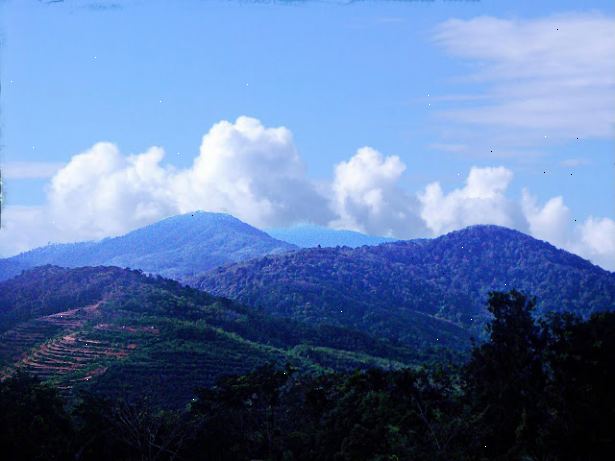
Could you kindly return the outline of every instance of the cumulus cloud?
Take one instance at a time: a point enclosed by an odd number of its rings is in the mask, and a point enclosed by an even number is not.
[[[611,271],[615,271],[615,221],[609,218],[597,218],[590,216],[583,222],[570,227],[570,212],[562,197],[555,197],[550,199],[541,207],[537,205],[537,200],[524,189],[522,205],[530,226],[530,232],[532,236],[549,242],[570,252],[575,253]]]
[[[48,204],[44,211],[52,235],[66,241],[94,239],[120,234],[171,215],[196,210],[227,212],[255,226],[283,226],[302,221],[325,224],[333,218],[327,200],[307,177],[305,167],[294,145],[291,132],[284,127],[266,128],[256,118],[240,117],[234,122],[223,121],[214,125],[203,137],[199,153],[190,168],[179,170],[164,164],[164,150],[160,147],[152,147],[143,153],[125,156],[113,143],[101,142],[75,156],[52,177],[48,190]],[[10,246],[6,232],[1,239]],[[11,245],[20,249],[22,245]]]
[[[543,205],[524,188],[520,200],[514,200],[507,197],[506,192],[513,177],[512,171],[502,167],[490,168],[475,168],[471,169],[464,186],[445,193],[438,182],[427,185],[418,195],[421,206],[421,216],[435,236],[474,224],[492,224],[501,225],[525,232],[538,239],[545,240],[558,247],[577,254],[609,270],[615,270],[615,221],[608,218],[596,218],[590,217],[582,223],[575,224],[571,222],[571,213],[561,196],[551,198]]]
[[[116,146],[106,141],[95,145],[85,152],[77,155],[52,178],[49,193],[49,211],[54,225],[66,235],[78,239],[96,239],[112,235],[117,235],[139,226],[146,225],[157,219],[168,216],[177,212],[173,195],[169,188],[173,173],[171,169],[162,167],[160,163],[164,155],[162,148],[153,147],[144,153],[125,157],[121,154]]]
[[[424,191],[418,193],[418,198],[422,206],[420,215],[432,232],[437,235],[474,224],[495,224],[510,227],[522,227],[522,222],[514,204],[504,195],[513,176],[511,171],[503,167],[489,168],[475,168],[471,169],[463,188],[456,189],[447,194],[444,193],[439,183],[435,182],[427,185]]]
[[[164,163],[164,150],[160,147],[152,147],[142,153],[124,156],[113,143],[101,142],[74,157],[53,176],[47,188],[48,202],[42,207],[7,207],[3,213],[3,227],[0,233],[0,254],[6,256],[52,242],[88,240],[121,234],[171,215],[197,210],[227,212],[257,227],[278,227],[302,223],[312,223],[401,238],[435,236],[474,224],[496,224],[518,229],[581,255],[611,270],[615,269],[615,222],[608,218],[592,217],[574,226],[562,197],[554,197],[542,204],[526,190],[519,199],[509,197],[508,189],[513,179],[512,171],[503,167],[471,168],[463,186],[447,191],[437,182],[429,184],[416,194],[406,190],[401,185],[407,167],[398,156],[386,156],[370,147],[362,147],[349,159],[336,165],[331,182],[323,187],[310,180],[288,128],[267,128],[254,118],[240,117],[234,122],[223,121],[214,125],[203,137],[199,151],[190,167],[181,170]]]
[[[415,199],[400,188],[397,183],[407,166],[396,156],[385,157],[377,151],[368,147],[363,147],[348,161],[339,163],[335,168],[335,174],[332,186],[333,194],[333,208],[338,216],[330,225],[336,228],[350,229],[368,233],[405,238],[425,234],[425,227],[417,215],[417,204]]]
[[[57,230],[51,225],[44,207],[12,206],[8,206],[2,209],[2,226],[0,229],[0,257],[7,256],[25,251],[40,246],[44,245],[58,237]]]
[[[615,19],[598,14],[566,14],[537,19],[503,19],[485,16],[466,20],[452,19],[439,25],[434,36],[435,42],[451,54],[469,61],[475,66],[475,73],[468,77],[471,83],[485,83],[476,103],[449,108],[441,113],[447,118],[464,124],[490,126],[501,129],[502,136],[514,128],[515,137],[525,142],[546,135],[562,139],[581,137],[614,137],[615,131],[615,67]]]
[[[181,211],[196,209],[227,211],[256,226],[282,226],[305,220],[317,223],[325,223],[332,217],[326,205],[326,200],[316,189],[315,185],[307,179],[306,169],[293,143],[292,133],[286,127],[266,128],[255,118],[241,117],[234,123],[224,121],[216,124],[203,138],[199,155],[195,160],[192,169],[179,173],[173,187],[174,193],[178,198],[178,206]]]
[[[615,271],[615,221],[608,218],[595,218],[591,216],[576,230],[580,237],[577,241],[570,242],[567,248],[571,251],[581,255],[599,265],[610,270]]]
[[[562,247],[567,246],[569,235],[570,212],[561,196],[554,197],[547,201],[543,207],[539,207],[536,198],[532,196],[525,188],[522,194],[521,208],[528,222],[531,235],[537,238],[550,242],[555,245]]]

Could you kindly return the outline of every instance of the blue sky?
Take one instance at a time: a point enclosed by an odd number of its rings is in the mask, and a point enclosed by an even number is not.
[[[166,171],[191,169],[205,134],[218,122],[245,116],[256,118],[265,129],[284,126],[293,133],[289,149],[299,156],[307,181],[325,195],[338,194],[320,224],[404,237],[443,232],[475,221],[447,217],[422,218],[428,225],[389,221],[373,197],[386,202],[389,215],[409,214],[399,197],[416,201],[430,183],[438,182],[448,206],[440,202],[439,209],[455,206],[455,189],[462,201],[473,194],[463,189],[472,168],[505,168],[513,177],[503,176],[507,201],[518,203],[525,187],[542,215],[517,226],[569,249],[586,234],[573,227],[590,219],[615,219],[614,130],[615,95],[612,80],[591,77],[612,69],[601,44],[615,42],[615,34],[595,32],[598,26],[613,26],[614,2],[447,1],[419,2],[241,2],[185,0],[178,2],[68,2],[5,1],[0,8],[2,31],[1,66],[2,151],[0,158],[5,170],[5,212],[44,213],[49,222],[58,185],[52,183],[52,175],[100,141],[113,142],[123,157],[144,152],[151,146],[160,146],[167,152],[159,164]],[[147,206],[157,209],[134,223],[86,230],[60,227],[50,240],[96,238],[119,232],[189,206],[152,206],[150,193]],[[400,160],[377,178],[351,179],[373,185],[370,193],[336,179],[336,166],[379,169],[391,155]],[[264,227],[317,219],[312,214],[272,214],[271,220],[261,219],[227,205],[209,205],[206,193],[201,202],[188,202],[201,208],[224,209]],[[567,237],[537,230],[548,218],[547,201],[560,195],[568,214],[553,219],[568,220]],[[583,56],[567,52],[586,28],[590,31],[588,46],[596,54],[585,74]],[[382,155],[351,164],[352,158],[366,145]],[[30,233],[28,226],[44,218],[13,219],[13,227]],[[19,250],[48,239],[40,236],[21,243]],[[419,216],[426,203],[420,200],[411,207]],[[90,209],[100,200],[81,194]],[[552,42],[541,52],[532,52],[536,44]],[[527,76],[523,70],[536,64],[537,70]],[[4,254],[17,250],[4,243]],[[274,190],[264,183],[255,190]],[[486,209],[465,211],[477,215]],[[611,231],[610,222],[600,229]]]

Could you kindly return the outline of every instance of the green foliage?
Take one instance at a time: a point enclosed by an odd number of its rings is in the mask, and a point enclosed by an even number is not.
[[[102,299],[103,295],[117,289],[125,288],[134,283],[140,274],[133,272],[124,272],[118,268],[83,268],[77,271],[70,271],[54,266],[42,266],[26,272],[21,276],[0,284],[0,333],[21,321],[44,315],[48,315],[63,311],[71,307],[84,306],[94,303]],[[119,281],[118,274],[125,274]]]
[[[145,387],[137,400],[105,399],[85,393],[67,414],[52,390],[19,374],[0,383],[0,401],[2,413],[1,449],[10,459],[149,460],[287,460],[305,461],[478,460],[590,460],[609,459],[615,449],[615,436],[611,427],[615,412],[614,392],[615,313],[594,314],[586,321],[569,314],[553,314],[536,322],[533,316],[535,302],[515,291],[490,293],[488,309],[493,316],[485,343],[475,346],[465,366],[441,364],[396,370],[376,368],[346,372],[307,372],[295,366],[265,363],[250,372],[218,378],[217,382],[198,390],[188,406],[181,410],[160,410],[154,405]],[[208,325],[169,321],[169,327],[189,339],[163,345],[169,354],[194,347],[192,339]],[[212,329],[210,340],[232,338],[234,334]],[[35,434],[29,432],[33,424],[43,429]]]
[[[518,457],[522,454],[535,455],[538,450],[534,443],[537,439],[536,435],[543,429],[545,410],[544,391],[547,380],[545,365],[545,344],[542,332],[533,319],[532,314],[536,303],[515,290],[507,293],[494,292],[490,294],[488,308],[494,317],[487,329],[491,340],[474,349],[466,370],[467,376],[466,393],[471,396],[475,411],[480,417],[482,432],[477,443],[483,446],[483,455],[490,459],[505,455],[509,457],[514,454]],[[510,448],[518,453],[506,453],[502,448]]]
[[[468,346],[470,335],[482,336],[483,326],[491,317],[484,307],[489,291],[517,289],[538,296],[537,315],[553,312],[574,312],[587,319],[593,312],[613,309],[615,305],[615,274],[603,270],[578,257],[516,231],[496,226],[474,226],[435,239],[388,243],[370,247],[312,248],[275,256],[268,256],[215,269],[192,280],[192,284],[204,290],[261,308],[271,314],[316,323],[324,323],[349,327],[423,348],[437,344],[457,348]]]
[[[355,329],[421,348],[426,348],[438,345],[457,346],[469,343],[469,335],[462,327],[434,317],[441,303],[465,302],[463,296],[458,299],[454,296],[441,290],[430,282],[408,276],[400,265],[369,253],[379,251],[384,246],[374,247],[365,247],[354,250],[347,248],[310,249],[273,257],[269,257],[213,270],[195,284],[200,288],[263,309],[268,313],[311,323],[335,325]]]
[[[193,397],[195,387],[213,385],[220,376],[242,374],[271,361],[288,362],[304,370],[349,370],[374,366],[399,368],[434,359],[438,353],[428,350],[414,350],[398,342],[376,338],[365,333],[338,326],[314,325],[288,319],[272,317],[264,313],[157,276],[146,276],[140,272],[112,267],[66,269],[45,265],[26,272],[20,276],[0,284],[0,322],[6,330],[0,337],[0,357],[7,368],[0,372],[9,375],[14,368],[28,370],[74,394],[75,390],[88,390],[106,396],[121,397],[134,402],[144,390],[150,394],[152,404],[164,407],[180,408]]]
[[[54,460],[60,460],[67,459],[70,452],[70,440],[73,434],[70,420],[63,408],[63,403],[55,390],[42,384],[36,379],[26,375],[18,373],[12,378],[0,383],[0,451],[3,459],[15,461]]]
[[[464,390],[475,423],[470,446],[479,459],[543,459],[572,460],[601,459],[615,448],[615,437],[610,423],[615,416],[615,398],[612,390],[615,383],[615,369],[612,359],[615,353],[615,312],[594,314],[584,323],[579,317],[569,313],[558,314],[554,313],[537,323],[531,316],[536,304],[515,290],[507,293],[490,293],[489,309],[495,317],[489,326],[489,341],[474,349],[464,375]]]
[[[572,315],[564,314],[553,316],[542,324],[547,343],[545,352],[549,379],[545,388],[546,399],[549,408],[548,427],[544,443],[561,459],[599,459],[614,451],[614,434],[612,423],[615,419],[615,368],[613,360],[615,356],[615,315],[611,313],[600,313],[592,316],[588,321],[584,322]]]
[[[83,394],[80,402],[73,410],[73,423],[75,428],[74,447],[75,459],[91,461],[120,460],[160,461],[176,459],[183,448],[185,440],[193,429],[188,422],[187,415],[180,412],[154,410],[146,398],[130,403],[123,400],[102,399],[90,394]]]

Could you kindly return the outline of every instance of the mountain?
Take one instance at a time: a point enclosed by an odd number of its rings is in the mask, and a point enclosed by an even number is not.
[[[401,344],[372,337],[364,333],[334,326],[318,326],[269,316],[257,310],[182,285],[177,282],[117,267],[87,267],[71,269],[43,265],[0,284],[0,379],[22,369],[56,385],[69,395],[83,389],[109,396],[135,397],[146,394],[160,405],[181,407],[191,400],[195,387],[212,385],[222,375],[245,373],[268,362],[289,363],[308,371],[345,370],[370,367],[399,368],[420,363],[439,353],[438,349],[415,351]]]
[[[586,317],[594,311],[615,309],[615,274],[604,270],[583,259],[516,231],[501,226],[474,226],[433,239],[393,242],[370,247],[350,248],[315,248],[238,263],[215,269],[192,280],[191,284],[203,290],[263,308],[269,314],[317,323],[329,323],[352,328],[415,345],[429,339],[435,341],[445,325],[459,327],[478,335],[488,317],[484,308],[488,291],[493,290],[507,291],[514,288],[537,297],[539,312],[556,311],[571,311]]]
[[[98,242],[86,242],[70,244],[54,244],[32,250],[0,261],[0,280],[5,280],[20,273],[23,269],[48,264],[71,267],[106,265],[133,268],[175,279],[180,279],[212,268],[227,263],[293,250],[295,246],[275,239],[263,232],[227,214],[199,212],[195,212],[169,218],[118,237],[105,239]]]
[[[372,236],[353,231],[345,230],[336,230],[314,225],[300,225],[288,228],[266,229],[267,233],[273,237],[280,240],[291,243],[302,248],[307,248],[320,246],[325,247],[347,246],[353,248],[359,247],[365,245],[376,245],[382,243],[395,241],[395,239],[377,236]]]

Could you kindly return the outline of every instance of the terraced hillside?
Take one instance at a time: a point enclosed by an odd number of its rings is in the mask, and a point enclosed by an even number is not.
[[[126,357],[128,350],[110,343],[90,339],[86,336],[75,334],[70,334],[50,341],[34,349],[24,358],[15,364],[16,368],[34,375],[43,380],[52,380],[56,382],[60,389],[70,389],[78,381],[87,381],[105,372],[107,368],[99,365],[107,359]]]
[[[45,265],[27,272],[16,278],[0,284],[0,377],[8,377],[17,370],[25,371],[57,385],[68,395],[84,389],[109,395],[130,397],[146,394],[152,401],[168,406],[183,406],[190,400],[196,387],[208,386],[224,375],[242,373],[269,362],[290,363],[304,370],[320,371],[378,366],[396,368],[413,365],[439,353],[440,349],[416,351],[394,342],[377,339],[363,333],[333,326],[317,327],[289,320],[273,318],[252,309],[161,278],[148,277],[139,272],[112,267],[68,269]]]
[[[0,363],[4,364],[11,363],[22,358],[28,351],[44,341],[70,329],[78,327],[81,322],[70,312],[64,313],[38,318],[34,320],[22,323],[0,335]]]
[[[76,383],[89,381],[93,378],[104,373],[107,369],[106,364],[122,358],[138,347],[139,342],[130,337],[132,329],[122,329],[121,335],[116,335],[113,342],[97,338],[95,333],[109,329],[114,329],[112,325],[95,322],[101,317],[100,303],[82,308],[76,308],[23,322],[0,335],[0,363],[4,366],[0,371],[0,377],[4,378],[19,370],[32,374],[43,380],[52,380],[60,389],[71,390]],[[85,326],[90,324],[94,327],[89,329]]]

